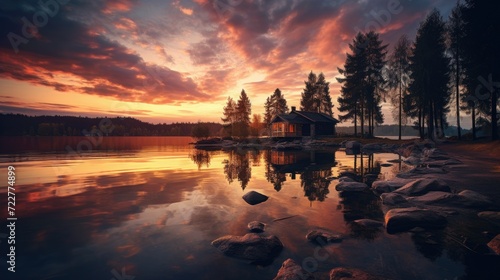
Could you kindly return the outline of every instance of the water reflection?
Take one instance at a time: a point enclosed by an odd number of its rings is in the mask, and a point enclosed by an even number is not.
[[[273,184],[275,190],[280,191],[285,180],[286,181],[287,173],[292,180],[296,180],[297,175],[300,175],[301,185],[304,192],[304,196],[311,202],[316,201],[324,201],[329,192],[330,178],[332,175],[332,168],[336,166],[335,155],[335,151],[318,151],[314,150],[308,151],[282,151],[272,150],[266,152],[266,179]]]
[[[210,151],[206,150],[196,149],[194,149],[190,155],[191,160],[197,165],[199,171],[200,169],[201,171],[202,166],[204,166],[208,168],[210,165],[211,156]]]
[[[246,188],[251,178],[250,153],[246,151],[242,150],[232,150],[227,152],[227,158],[223,162],[224,166],[223,168],[226,179],[230,185],[236,178],[238,181],[243,191]]]

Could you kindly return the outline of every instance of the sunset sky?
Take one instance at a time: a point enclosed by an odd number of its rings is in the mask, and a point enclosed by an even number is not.
[[[330,83],[330,91],[336,108],[340,87],[335,78],[338,74],[337,67],[343,67],[347,45],[358,31],[379,31],[383,40],[391,46],[404,32],[413,40],[419,24],[432,8],[437,8],[446,19],[456,2],[449,0],[361,0],[357,1],[279,0],[268,1],[232,0],[127,0],[94,1],[74,0],[48,0],[46,9],[38,5],[39,1],[7,0],[0,3],[0,111],[33,115],[131,116],[148,122],[211,121],[219,122],[226,99],[230,96],[236,99],[243,88],[252,101],[252,113],[263,113],[264,100],[277,88],[281,89],[290,106],[299,106],[301,92],[309,71],[323,72]],[[386,123],[393,123],[390,105],[384,105]],[[38,28],[36,34],[28,25]],[[334,107],[334,117],[339,115]]]

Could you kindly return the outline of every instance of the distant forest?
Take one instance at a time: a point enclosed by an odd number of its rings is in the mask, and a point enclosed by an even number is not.
[[[106,136],[191,136],[193,129],[200,123],[191,123],[153,124],[141,121],[134,118],[128,117],[98,118],[66,116],[30,116],[18,114],[0,114],[0,136],[85,136],[90,134],[101,133]],[[211,122],[207,122],[202,124],[209,129],[210,135],[217,135],[221,134],[222,128],[221,124]]]

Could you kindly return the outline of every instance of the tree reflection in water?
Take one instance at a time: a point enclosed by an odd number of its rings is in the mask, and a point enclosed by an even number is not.
[[[329,191],[330,180],[326,179],[332,175],[332,167],[336,166],[335,155],[335,151],[280,151],[272,150],[266,152],[266,178],[268,182],[272,183],[276,191],[280,191],[284,182],[286,181],[286,174],[290,174],[291,179],[294,180],[298,174],[300,175],[301,185],[304,191],[304,196],[308,197],[309,201],[324,201]]]
[[[249,182],[251,177],[250,154],[248,151],[232,150],[227,152],[228,158],[223,161],[224,165],[224,172],[226,179],[230,185],[236,178],[240,183],[240,185],[243,190],[245,189]]]
[[[194,149],[192,153],[190,155],[191,160],[197,165],[199,171],[204,164],[207,168],[209,167],[211,158],[210,151],[206,150],[198,149]]]

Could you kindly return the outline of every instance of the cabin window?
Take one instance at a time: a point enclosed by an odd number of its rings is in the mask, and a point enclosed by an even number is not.
[[[295,125],[293,124],[289,124],[288,128],[288,132],[295,132]]]

